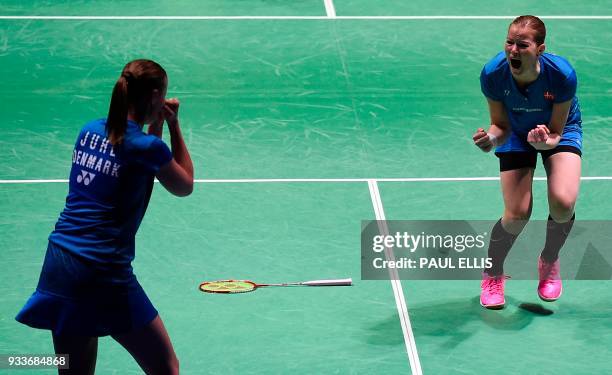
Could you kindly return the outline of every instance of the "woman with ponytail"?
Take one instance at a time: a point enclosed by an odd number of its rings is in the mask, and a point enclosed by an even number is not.
[[[60,374],[94,374],[97,351],[98,337],[109,335],[126,348],[147,374],[178,374],[178,361],[162,320],[133,273],[131,264],[135,254],[135,236],[146,210],[152,191],[155,176],[170,193],[179,196],[189,195],[193,188],[193,166],[182,136],[178,119],[179,102],[175,99],[165,100],[167,85],[166,71],[158,64],[149,60],[135,60],[125,66],[113,89],[107,118],[93,121],[85,125],[78,136],[74,149],[66,204],[49,239],[47,251],[36,290],[16,317],[18,321],[35,328],[51,330],[56,354],[69,354],[69,369],[59,369]],[[169,130],[171,150],[161,139],[164,120]],[[142,130],[148,124],[148,135]]]

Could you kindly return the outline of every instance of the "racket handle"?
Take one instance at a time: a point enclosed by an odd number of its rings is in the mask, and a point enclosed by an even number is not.
[[[352,281],[351,277],[346,279],[336,279],[322,280],[318,280],[308,281],[301,283],[302,285],[311,286],[348,286],[352,285]]]

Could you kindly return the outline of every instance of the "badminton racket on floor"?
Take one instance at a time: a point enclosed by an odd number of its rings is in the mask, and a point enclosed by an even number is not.
[[[292,286],[348,286],[352,285],[352,281],[351,277],[346,279],[314,280],[310,281],[286,283],[268,284],[260,284],[247,280],[223,280],[204,282],[199,285],[199,289],[203,292],[212,293],[241,293],[250,292],[260,287],[277,286],[277,287]]]

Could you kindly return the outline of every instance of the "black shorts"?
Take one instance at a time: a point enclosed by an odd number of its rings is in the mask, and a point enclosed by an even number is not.
[[[535,169],[537,164],[537,155],[539,152],[542,156],[542,161],[544,164],[551,155],[561,152],[569,152],[581,156],[582,154],[581,150],[573,146],[566,145],[562,145],[550,150],[517,151],[515,152],[496,152],[495,155],[499,158],[500,166],[500,171],[505,171],[523,168],[531,168]]]

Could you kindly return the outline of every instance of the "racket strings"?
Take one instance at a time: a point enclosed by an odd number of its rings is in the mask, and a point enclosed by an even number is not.
[[[259,287],[272,286],[286,287],[291,286],[348,286],[352,285],[352,281],[351,277],[346,279],[337,279],[315,280],[299,282],[272,284],[257,284],[248,280],[220,280],[200,283],[199,289],[204,292],[211,293],[243,293],[252,291]]]
[[[217,293],[239,293],[250,292],[256,288],[255,284],[247,281],[235,280],[225,280],[223,281],[215,281],[202,283],[200,286],[200,290],[204,292]]]

